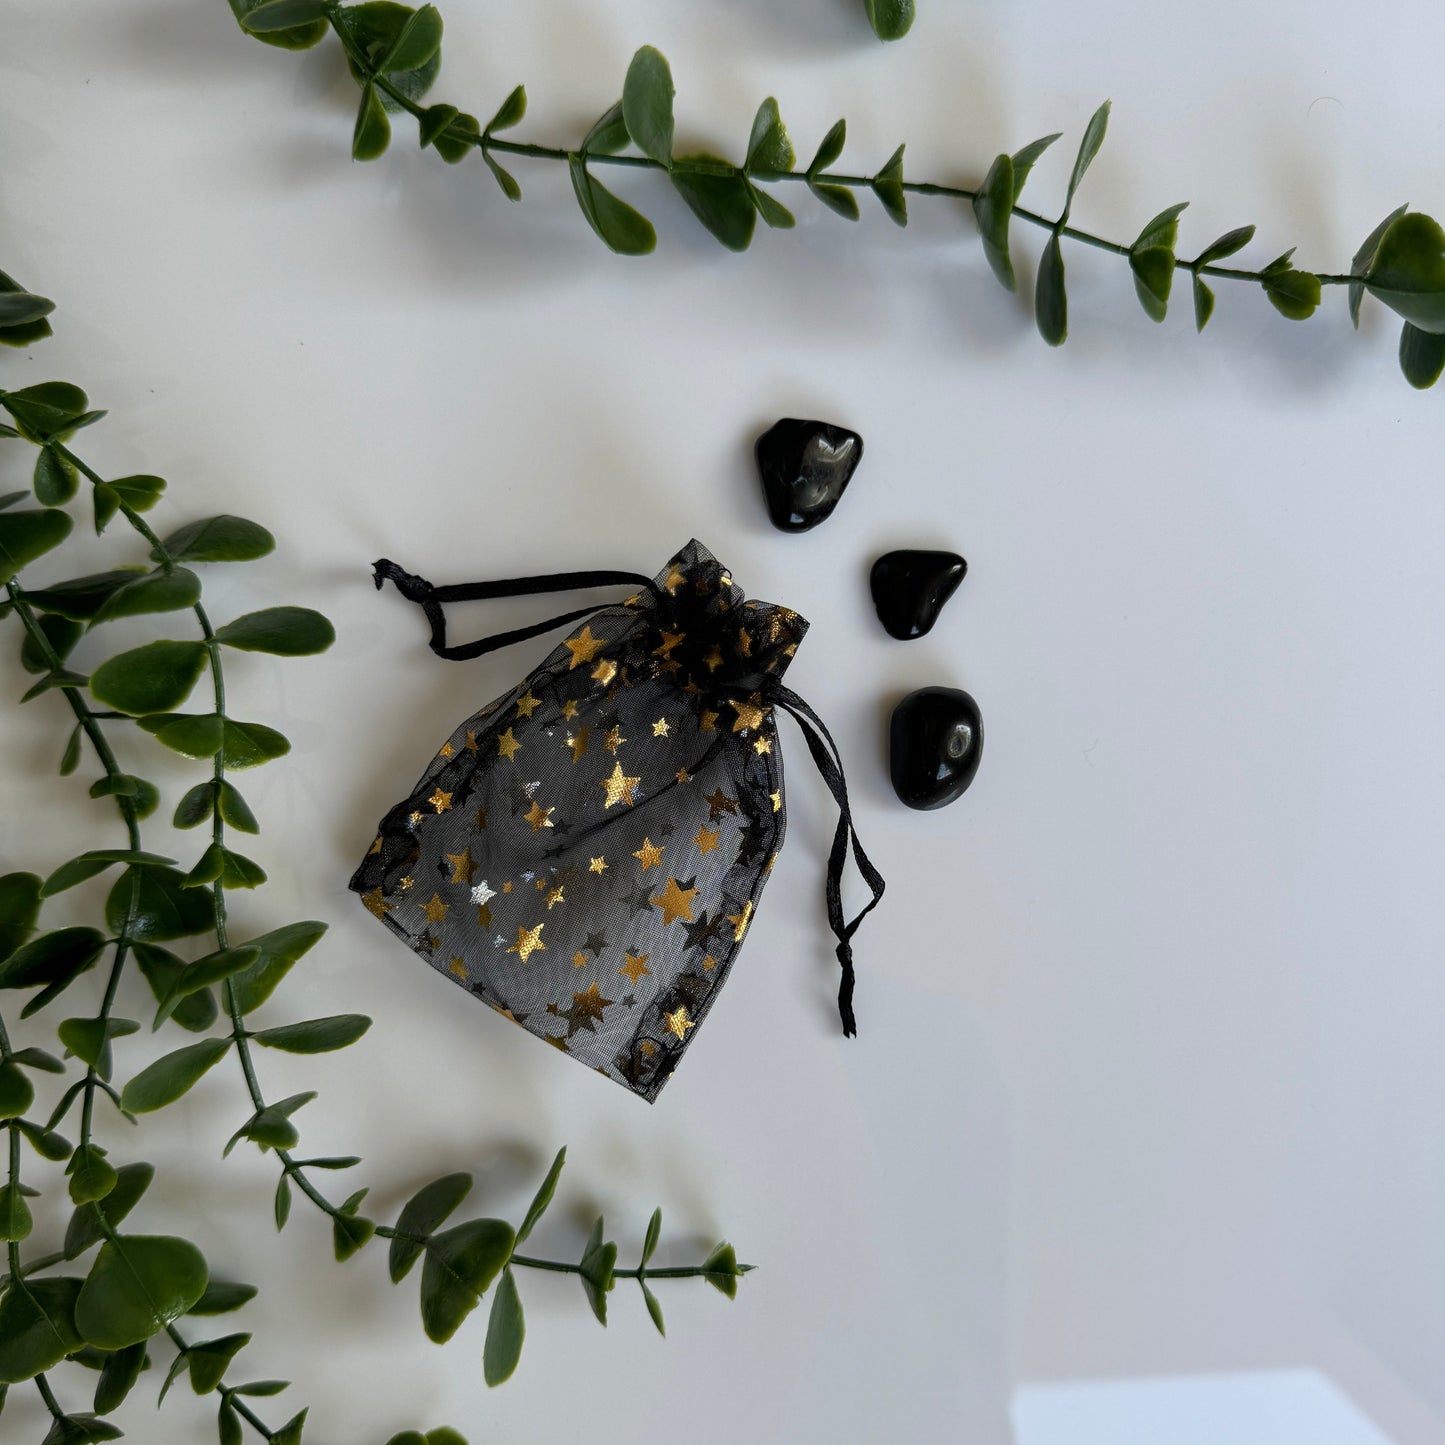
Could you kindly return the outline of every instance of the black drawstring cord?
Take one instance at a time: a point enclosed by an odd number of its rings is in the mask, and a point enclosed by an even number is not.
[[[865,852],[854,829],[841,755],[825,724],[804,699],[775,679],[769,679],[762,691],[763,699],[785,709],[798,723],[819,772],[840,810],[827,870],[825,896],[829,924],[838,942],[836,953],[842,972],[837,1002],[845,1036],[856,1036],[856,1022],[852,1003],[855,982],[851,940],[862,921],[882,899],[886,883]],[[871,898],[851,922],[846,922],[842,904],[841,882],[850,846],[856,866],[870,890]]]
[[[837,1001],[845,1037],[857,1036],[853,999],[855,979],[851,939],[864,918],[881,901],[886,883],[865,853],[854,829],[841,755],[825,724],[804,699],[772,677],[763,684],[762,699],[785,709],[797,722],[820,774],[839,807],[839,817],[827,869],[825,899],[830,927],[838,941],[836,953],[842,973]],[[421,606],[431,626],[431,650],[449,660],[468,660],[544,633],[598,611],[597,606],[584,607],[533,625],[462,644],[448,646],[443,602],[493,599],[602,586],[639,585],[656,595],[660,589],[650,578],[624,571],[578,571],[532,577],[438,587],[385,558],[374,563],[374,580],[378,591],[390,579],[405,598]],[[841,884],[850,848],[857,868],[872,893],[869,901],[850,923],[844,919]]]
[[[435,586],[423,578],[407,572],[388,559],[380,559],[373,565],[375,586],[380,590],[385,580],[391,580],[403,596],[421,606],[431,626],[431,651],[448,660],[468,660],[539,635],[598,611],[598,605],[587,606],[532,625],[463,644],[448,646],[443,603],[495,599],[559,591],[623,585],[640,586],[654,593],[658,590],[652,579],[631,572],[606,570],[580,571],[478,583]]]

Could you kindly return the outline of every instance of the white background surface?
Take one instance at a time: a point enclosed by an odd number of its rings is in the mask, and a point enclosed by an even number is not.
[[[283,544],[267,563],[207,576],[213,616],[286,600],[322,607],[341,635],[318,661],[233,660],[234,710],[288,731],[293,755],[243,782],[266,828],[251,848],[274,882],[234,903],[243,933],[315,916],[332,931],[264,1014],[271,1023],[356,1008],[378,1019],[364,1043],[333,1060],[262,1059],[268,1093],[321,1089],[302,1119],[307,1151],[362,1153],[377,1213],[445,1169],[474,1168],[480,1211],[518,1214],[555,1146],[571,1161],[535,1251],[574,1258],[599,1206],[631,1262],[654,1202],[667,1219],[661,1263],[689,1260],[725,1232],[756,1265],[735,1304],[690,1281],[665,1287],[666,1343],[622,1284],[604,1335],[571,1279],[527,1276],[528,1347],[513,1383],[489,1393],[480,1379],[484,1311],[443,1351],[421,1337],[412,1283],[392,1291],[379,1246],[342,1269],[304,1201],[278,1243],[270,1221],[271,1159],[219,1149],[247,1110],[230,1066],[115,1149],[171,1166],[146,1204],[146,1227],[190,1230],[219,1274],[258,1282],[248,1373],[293,1377],[316,1441],[382,1440],[402,1426],[454,1423],[476,1440],[630,1442],[663,1432],[698,1442],[1009,1441],[1013,1391],[1047,1382],[1286,1370],[1318,1371],[1397,1445],[1445,1440],[1445,1095],[1441,1092],[1442,604],[1441,394],[1410,392],[1393,361],[1398,323],[1371,304],[1356,338],[1337,291],[1310,325],[1284,322],[1253,288],[1221,286],[1215,322],[1196,339],[1185,294],[1161,328],[1144,318],[1118,259],[1071,249],[1072,340],[1052,353],[987,272],[969,216],[920,200],[904,233],[870,203],[852,228],[797,196],[800,228],[724,254],[652,176],[615,182],[659,224],[658,255],[624,262],[586,231],[561,166],[519,162],[525,204],[509,207],[478,163],[447,169],[399,124],[394,152],[369,167],[348,161],[351,94],[333,45],[298,57],[246,41],[221,3],[8,1],[0,66],[0,264],[60,303],[55,341],[3,364],[4,385],[72,378],[113,416],[80,440],[101,471],[170,477],[163,525],[229,508],[272,525]],[[383,552],[441,581],[600,565],[652,570],[695,533],[759,596],[790,603],[815,622],[789,678],[833,724],[848,760],[861,833],[891,886],[859,941],[859,1040],[839,1038],[821,890],[831,805],[789,731],[791,838],[738,970],[678,1076],[652,1110],[505,1026],[391,942],[344,889],[373,827],[453,724],[530,666],[530,648],[459,666],[431,658],[416,611],[371,590],[367,564]],[[519,79],[530,86],[525,138],[568,144],[616,97],[633,48],[657,43],[677,75],[679,142],[738,152],[759,99],[776,93],[803,157],[844,112],[855,169],[874,169],[906,138],[909,177],[977,182],[995,152],[1062,128],[1027,197],[1055,209],[1084,120],[1109,95],[1112,132],[1077,201],[1076,220],[1125,241],[1164,204],[1190,197],[1180,251],[1255,220],[1254,265],[1298,242],[1300,264],[1335,271],[1393,206],[1445,209],[1438,6],[1054,4],[924,2],[912,38],[883,49],[843,0],[451,4],[438,96],[487,116]],[[44,870],[117,831],[76,780],[56,782],[62,707],[49,699],[8,717],[0,863]],[[987,756],[969,795],[933,816],[901,809],[884,774],[886,715],[904,691],[932,683],[967,686],[986,714]],[[780,414],[821,415],[858,427],[869,454],[837,516],[803,538],[769,529],[750,464],[751,438]],[[871,616],[866,566],[890,545],[957,546],[971,575],[927,641],[895,644]],[[156,1416],[149,1382],[119,1417],[133,1437],[164,1445],[207,1437],[206,1406],[178,1391]],[[135,737],[122,757],[178,784],[196,777]],[[44,1433],[27,1391],[14,1391],[7,1440]],[[464,636],[537,616],[522,604],[462,618]],[[1314,1408],[1281,1420],[1273,1441],[1322,1439]],[[179,1039],[127,1040],[123,1072]],[[1040,233],[1014,227],[1026,276]],[[4,454],[0,481],[20,485],[24,456]],[[152,827],[149,847],[199,847]]]

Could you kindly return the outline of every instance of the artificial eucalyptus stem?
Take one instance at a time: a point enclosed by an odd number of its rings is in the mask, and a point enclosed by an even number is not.
[[[847,139],[843,120],[830,130],[806,170],[800,170],[775,99],[765,100],[756,115],[741,165],[709,155],[674,154],[673,79],[666,59],[651,46],[638,50],[629,66],[620,102],[605,112],[575,149],[508,140],[497,134],[516,126],[526,114],[526,91],[518,85],[486,125],[452,104],[422,102],[438,72],[443,23],[435,5],[343,4],[333,0],[229,0],[242,28],[264,42],[292,49],[307,48],[334,32],[362,94],[352,136],[352,158],[367,162],[385,153],[391,138],[390,109],[415,118],[422,147],[431,146],[450,164],[479,153],[508,199],[520,201],[522,189],[498,159],[517,158],[567,164],[579,207],[597,236],[616,253],[641,256],[656,248],[656,232],[645,216],[603,186],[593,171],[609,167],[664,174],[706,230],[732,251],[749,247],[758,217],[775,230],[794,227],[793,215],[766,187],[799,182],[825,207],[847,220],[859,219],[858,194],[872,193],[897,225],[907,225],[909,198],[936,197],[971,207],[987,262],[1002,285],[1019,289],[1009,245],[1013,216],[1047,233],[1034,284],[1033,309],[1037,329],[1050,345],[1061,345],[1068,333],[1065,240],[1127,259],[1141,306],[1153,321],[1164,320],[1176,272],[1188,276],[1198,331],[1214,314],[1213,280],[1256,284],[1282,316],[1300,321],[1315,313],[1325,286],[1347,286],[1352,321],[1367,291],[1403,318],[1399,357],[1407,381],[1423,390],[1445,372],[1445,233],[1431,217],[1402,207],[1377,226],[1358,251],[1348,272],[1314,273],[1293,266],[1293,248],[1258,268],[1219,265],[1254,239],[1253,225],[1229,231],[1187,261],[1176,254],[1181,204],[1168,207],[1146,224],[1132,244],[1115,241],[1068,223],[1075,192],[1104,140],[1110,106],[1100,106],[1085,128],[1061,213],[1053,218],[1018,203],[1030,171],[1057,134],[996,158],[977,187],[904,179],[902,146],[872,175],[835,169]],[[911,0],[868,0],[870,18],[885,39],[904,33],[912,18]]]

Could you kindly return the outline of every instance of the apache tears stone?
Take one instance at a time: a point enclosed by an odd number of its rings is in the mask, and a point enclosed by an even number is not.
[[[930,631],[943,607],[963,580],[967,570],[966,560],[955,552],[924,550],[896,550],[881,556],[873,565],[870,575],[870,590],[879,619],[890,635],[901,640],[920,638]]]
[[[897,705],[891,718],[889,755],[891,783],[899,799],[910,808],[925,810],[940,808],[957,799],[971,784],[978,768],[983,744],[983,726],[978,706],[969,694],[959,689],[932,687],[912,692]]]
[[[771,522],[781,530],[795,532],[807,531],[830,517],[863,455],[863,439],[855,432],[820,421],[783,418],[760,437],[754,447]]]

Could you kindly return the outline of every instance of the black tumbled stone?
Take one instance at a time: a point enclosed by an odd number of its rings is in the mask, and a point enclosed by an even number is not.
[[[783,418],[757,439],[754,449],[771,522],[779,529],[794,532],[806,531],[824,521],[834,510],[863,455],[863,440],[855,431],[819,421]]]
[[[931,687],[912,692],[897,705],[891,717],[889,747],[890,778],[898,799],[911,808],[925,810],[940,808],[957,799],[969,787],[977,771],[983,746],[983,724],[977,704],[967,692],[953,688]]]
[[[943,607],[966,575],[967,562],[955,552],[927,550],[896,550],[879,557],[870,571],[870,588],[877,615],[890,635],[900,640],[919,639],[930,631]]]

